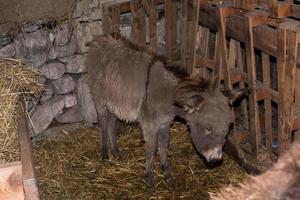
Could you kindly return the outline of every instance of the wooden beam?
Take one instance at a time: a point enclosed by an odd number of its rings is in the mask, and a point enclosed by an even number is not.
[[[254,47],[261,50],[270,55],[277,57],[277,38],[276,29],[270,27],[266,25],[262,25],[253,29]],[[245,43],[246,39],[243,32],[245,28],[243,12],[239,15],[233,15],[228,17],[226,21],[226,36],[234,39],[240,42]],[[200,7],[200,11],[199,24],[210,29],[214,31],[218,31],[218,26],[217,19],[216,8],[210,6],[204,5]]]
[[[39,196],[37,183],[35,178],[34,169],[32,150],[32,146],[29,134],[26,115],[24,109],[25,111],[25,103],[22,103],[22,108],[21,115],[18,120],[18,130],[19,134],[21,158],[22,166],[22,170],[23,182],[25,197],[26,200],[39,200]]]
[[[8,163],[0,165],[0,199],[3,200],[24,200],[23,184],[22,177],[22,169],[21,162],[11,162],[13,163]]]

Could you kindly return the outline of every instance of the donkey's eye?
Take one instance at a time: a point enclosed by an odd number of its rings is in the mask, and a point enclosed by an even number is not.
[[[210,135],[212,132],[212,130],[210,129],[204,129],[204,134],[206,135]]]

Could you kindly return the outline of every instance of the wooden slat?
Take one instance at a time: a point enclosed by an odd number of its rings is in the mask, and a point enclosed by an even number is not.
[[[198,22],[199,13],[200,1],[198,0],[182,0],[181,2],[182,6],[181,11],[181,65],[185,70],[188,74],[192,74],[195,65],[196,43],[197,32]]]
[[[144,46],[146,46],[146,26],[145,11],[142,7],[142,5],[140,1],[138,0],[132,0],[130,3],[131,12],[132,16],[132,41],[136,44],[143,47]]]
[[[236,65],[237,69],[240,69],[243,73],[244,69],[244,64],[243,60],[241,44],[238,41],[234,40],[235,45],[236,59]],[[243,115],[243,124],[246,129],[249,130],[249,124],[247,100],[245,98],[241,103],[241,107]],[[245,81],[240,81],[239,84],[240,89],[245,88]]]
[[[106,34],[110,34],[112,32],[111,21],[111,15],[110,8],[111,4],[109,3],[103,3],[102,6],[102,25],[103,33]]]
[[[18,120],[18,130],[19,134],[21,158],[22,166],[22,171],[23,181],[25,196],[26,200],[39,200],[39,196],[37,183],[35,178],[34,169],[31,140],[30,140],[26,116],[24,112],[22,112],[22,113]],[[25,104],[23,102],[22,106],[24,110],[25,108]]]
[[[127,13],[131,11],[130,1],[124,1],[126,2],[119,3],[120,7],[120,13],[122,14]],[[164,0],[155,0],[156,4],[156,5],[160,5],[164,3]]]
[[[272,131],[272,113],[271,100],[269,99],[265,99],[264,102],[264,117],[265,125],[264,123],[265,128],[266,138],[266,146],[270,154],[272,153],[272,144],[273,140]],[[263,83],[265,87],[267,87],[271,88],[270,66],[270,56],[262,52],[262,59],[263,77]]]
[[[120,6],[117,4],[113,5],[111,7],[112,18],[111,22],[112,32],[113,33],[117,35],[121,34],[120,33]]]
[[[168,60],[171,61],[173,60],[175,55],[176,55],[176,14],[176,0],[165,0],[165,30],[168,30],[165,32],[166,44],[166,55]]]
[[[284,71],[284,90],[282,90],[281,103],[282,107],[281,112],[281,125],[279,131],[279,153],[281,154],[287,150],[290,145],[291,141],[291,132],[293,129],[292,124],[293,116],[293,102],[295,87],[295,81],[296,67],[298,48],[299,37],[300,29],[298,28],[299,24],[286,24],[285,29],[286,27],[286,59]]]
[[[256,76],[255,57],[253,41],[253,33],[252,18],[250,17],[245,20],[246,22],[246,26],[245,33],[246,41],[245,45],[246,47],[246,51],[247,69],[249,78],[248,83],[251,90],[251,93],[249,97],[249,108],[250,126],[250,130],[251,134],[250,137],[250,141],[252,145],[252,151],[255,156],[258,156],[260,136],[259,127],[258,106],[256,100],[257,102],[256,89]]]
[[[15,162],[11,163],[8,163],[0,165],[0,199],[3,200],[24,200],[23,184],[22,179],[22,169],[21,162]]]
[[[221,59],[223,75],[224,75],[225,87],[227,90],[231,90],[232,88],[230,76],[230,74],[227,57],[228,53],[227,52],[227,48],[225,30],[225,17],[224,13],[226,8],[222,8],[218,9],[218,30],[220,46],[219,45],[220,51],[220,59]]]
[[[158,42],[157,35],[157,15],[156,4],[156,0],[146,0],[148,1],[149,11],[149,36],[150,48],[153,52],[157,52],[157,46]]]

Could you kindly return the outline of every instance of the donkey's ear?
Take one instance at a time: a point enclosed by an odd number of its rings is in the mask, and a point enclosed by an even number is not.
[[[191,113],[195,111],[196,109],[197,111],[199,110],[203,107],[206,101],[205,100],[201,95],[195,95],[191,96],[186,96],[175,100],[175,105],[179,107],[182,107],[186,112]]]
[[[229,105],[233,107],[235,107],[239,105],[241,101],[249,95],[250,91],[248,88],[244,88],[242,89],[235,89],[228,91],[223,91],[222,93],[227,97],[229,101]]]

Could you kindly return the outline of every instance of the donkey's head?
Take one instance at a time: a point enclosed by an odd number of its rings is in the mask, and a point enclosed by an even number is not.
[[[228,91],[222,93],[219,89],[214,89],[205,81],[201,79],[196,80],[194,79],[187,79],[179,82],[176,89],[176,105],[180,107],[185,112],[181,112],[189,125],[193,142],[198,152],[204,156],[209,167],[213,167],[222,160],[222,149],[229,131],[230,124],[233,123],[233,119],[231,107],[235,105],[244,97],[249,93],[247,89],[242,90]]]

